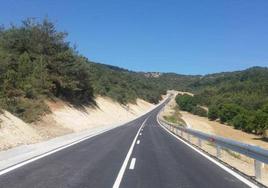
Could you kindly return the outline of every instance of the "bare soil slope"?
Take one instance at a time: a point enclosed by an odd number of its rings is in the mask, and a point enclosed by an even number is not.
[[[268,149],[268,142],[262,140],[262,137],[252,134],[246,133],[242,131],[234,129],[232,126],[225,125],[215,121],[211,121],[206,118],[197,116],[189,113],[187,112],[181,111],[182,117],[183,120],[194,129],[202,131],[206,133],[217,135],[235,140],[246,143],[262,147]]]
[[[0,150],[8,149],[18,145],[35,143],[62,135],[64,135],[72,132],[76,132],[88,129],[92,129],[98,127],[103,126],[120,124],[131,120],[146,112],[155,106],[154,105],[140,99],[138,99],[136,104],[129,104],[124,106],[106,97],[97,97],[96,100],[97,107],[88,107],[76,108],[68,104],[61,101],[53,102],[47,102],[52,112],[51,114],[46,115],[39,121],[32,124],[28,124],[6,111],[0,115]]]

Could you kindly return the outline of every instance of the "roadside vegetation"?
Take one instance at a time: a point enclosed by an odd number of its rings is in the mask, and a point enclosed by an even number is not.
[[[208,111],[207,115],[210,120],[217,120],[228,125],[234,126],[234,128],[242,130],[246,132],[258,134],[263,134],[268,128],[268,68],[253,67],[244,71],[229,73],[223,73],[206,76],[195,83],[189,86],[197,94],[193,96],[185,95],[178,95],[176,100],[181,109],[199,115],[204,116],[205,114],[204,110],[197,111],[194,109],[204,106],[208,106]]]
[[[0,102],[1,108],[5,109],[21,118],[27,122],[32,122],[36,120],[45,113],[50,112],[44,100],[58,98],[78,106],[94,104],[94,95],[101,95],[108,96],[121,103],[133,102],[139,97],[148,101],[156,103],[161,99],[161,95],[165,93],[164,88],[154,86],[154,80],[147,81],[145,78],[132,74],[127,71],[116,70],[102,65],[91,62],[77,52],[66,40],[67,33],[60,32],[56,31],[54,24],[46,20],[40,23],[28,18],[19,26],[12,26],[9,28],[1,28],[0,33]]]
[[[45,113],[49,113],[49,109],[45,103],[46,99],[60,99],[77,106],[90,105],[94,105],[94,97],[98,95],[107,96],[123,104],[130,103],[135,103],[138,97],[152,103],[157,103],[166,90],[172,88],[179,81],[184,80],[180,89],[185,89],[188,77],[165,74],[159,77],[149,76],[144,73],[134,72],[112,66],[92,62],[77,52],[66,39],[67,33],[57,31],[55,25],[47,19],[39,22],[33,19],[27,19],[19,25],[13,25],[7,28],[0,27],[0,108],[6,110],[28,122],[35,121]],[[189,76],[190,83],[195,77]]]
[[[45,102],[47,100],[61,99],[73,105],[81,107],[85,105],[94,105],[94,99],[96,95],[107,96],[122,104],[135,103],[138,97],[152,103],[157,103],[165,92],[170,89],[194,92],[194,96],[181,95],[177,96],[176,100],[181,109],[202,116],[207,116],[212,120],[218,120],[222,122],[233,126],[244,131],[258,134],[262,134],[268,127],[268,68],[256,67],[242,71],[214,74],[203,76],[198,75],[194,76],[174,74],[175,73],[153,73],[135,72],[113,66],[95,63],[82,56],[66,39],[67,33],[58,31],[53,23],[46,19],[40,22],[33,19],[27,19],[19,25],[13,25],[6,28],[0,26],[0,108],[6,110],[28,122],[32,122],[38,120],[42,115],[49,113],[49,109]]]
[[[202,116],[203,117],[207,117],[207,112],[204,108],[199,105],[197,99],[193,96],[185,94],[182,95],[180,94],[176,96],[176,102],[180,108],[181,110],[190,112],[196,115]]]
[[[173,106],[172,113],[168,115],[164,115],[163,117],[165,121],[166,119],[166,121],[177,125],[183,126],[187,125],[186,124],[182,118],[181,119],[180,108],[179,110],[178,106],[175,106],[174,108]]]

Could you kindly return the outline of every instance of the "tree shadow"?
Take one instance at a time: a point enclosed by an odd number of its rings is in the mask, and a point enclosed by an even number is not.
[[[268,138],[262,137],[258,138],[253,138],[254,140],[258,140],[266,142],[268,142]]]
[[[78,101],[67,101],[69,104],[71,106],[78,109],[79,110],[85,112],[83,113],[88,113],[88,112],[87,108],[89,107],[95,109],[99,109],[99,107],[95,100],[95,98],[92,98],[92,99],[85,101],[82,102]]]
[[[66,103],[69,107],[73,107],[79,110],[85,112],[83,113],[88,113],[88,112],[87,108],[89,107],[95,109],[100,109],[97,103],[96,102],[95,97],[92,97],[88,99],[84,100],[80,101],[82,100],[76,100],[73,98],[59,97],[55,99],[55,98],[50,97],[50,100],[54,102],[57,102],[57,99],[60,99]]]

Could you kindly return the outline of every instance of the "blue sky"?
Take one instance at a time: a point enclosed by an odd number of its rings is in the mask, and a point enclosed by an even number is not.
[[[0,24],[7,26],[11,23],[18,24],[22,20],[28,17],[34,17],[40,19],[47,17],[55,23],[58,29],[69,33],[68,40],[77,45],[80,53],[94,61],[118,66],[139,71],[175,72],[185,74],[202,74],[243,69],[253,66],[268,66],[268,0],[263,0],[0,0]]]

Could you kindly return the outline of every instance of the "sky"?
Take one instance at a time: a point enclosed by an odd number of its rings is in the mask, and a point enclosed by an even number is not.
[[[254,66],[268,66],[268,0],[262,0],[0,0],[0,24],[6,27],[11,23],[16,24],[27,18],[35,18],[41,20],[46,17],[55,23],[58,31],[65,31],[69,33],[67,40],[76,45],[79,53],[93,61],[117,66],[137,71],[175,72],[182,74],[205,74],[225,71],[242,70]]]

